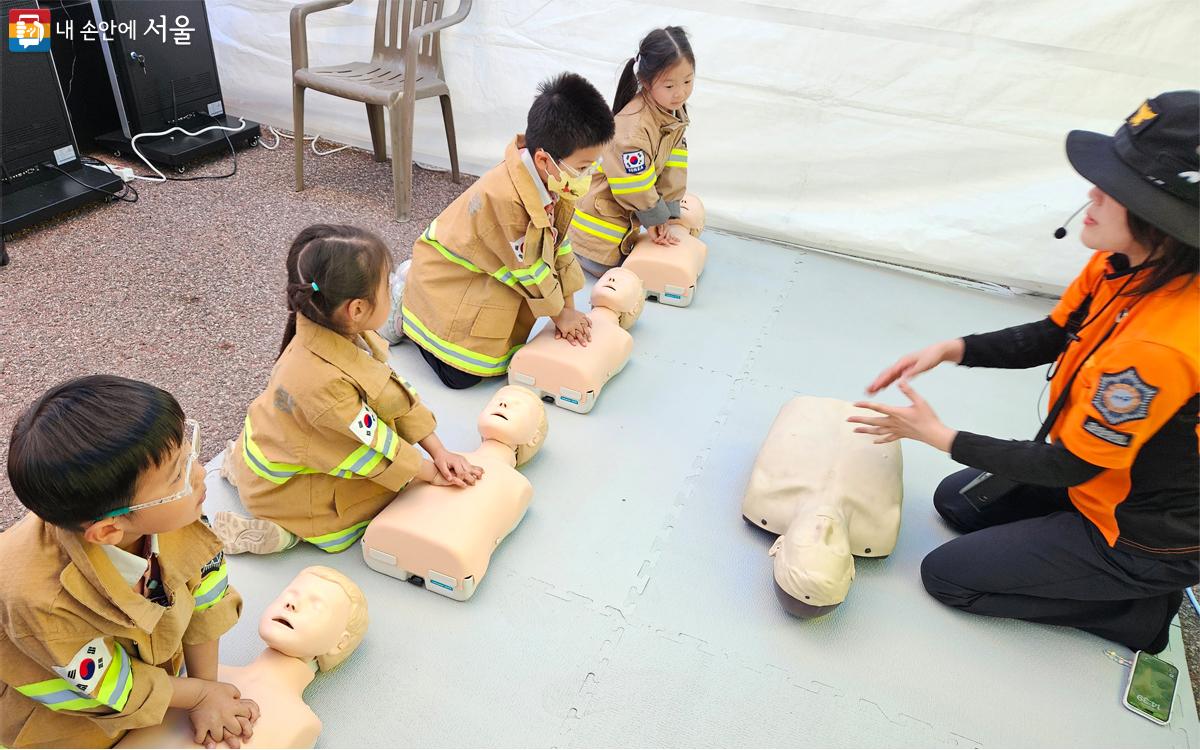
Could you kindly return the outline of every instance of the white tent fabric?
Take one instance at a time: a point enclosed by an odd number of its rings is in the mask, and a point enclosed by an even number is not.
[[[1044,0],[1036,4],[948,0],[901,3],[879,0],[618,0],[585,3],[578,0],[478,0],[467,21],[443,34],[443,57],[453,96],[460,154],[467,170],[478,173],[501,159],[504,145],[523,125],[537,82],[565,69],[582,73],[611,98],[620,68],[648,29],[673,23],[688,28],[697,57],[697,84],[689,108],[690,187],[706,201],[712,227],[1043,292],[1055,292],[1067,283],[1088,257],[1076,240],[1055,243],[1050,234],[1085,199],[1086,183],[1068,167],[1061,144],[1072,127],[1109,132],[1145,98],[1165,90],[1196,87],[1200,65],[1193,48],[1200,9],[1192,0]],[[227,111],[286,127],[291,121],[288,3],[277,0],[208,0]],[[356,0],[352,5],[312,15],[309,22],[310,63],[316,65],[369,59],[376,0]],[[360,146],[370,146],[363,106],[313,92],[307,98],[307,130]],[[445,142],[436,100],[418,103],[414,152],[423,163],[446,164]]]

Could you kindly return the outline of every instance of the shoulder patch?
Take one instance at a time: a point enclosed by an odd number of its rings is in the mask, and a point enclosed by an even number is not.
[[[292,414],[294,406],[294,401],[291,395],[281,386],[277,386],[274,393],[273,402],[273,406],[278,410],[286,414]]]
[[[525,254],[525,237],[523,234],[520,238],[509,243],[518,262],[524,262]]]
[[[223,551],[218,551],[217,555],[211,560],[201,567],[201,578],[202,578],[213,572],[219,570],[224,561],[224,555]]]
[[[92,693],[104,675],[111,661],[111,655],[103,637],[97,637],[83,646],[66,666],[54,667],[54,671],[65,680],[72,684],[73,689],[86,694]]]
[[[640,174],[648,168],[649,162],[644,151],[640,150],[628,151],[622,153],[623,168],[629,174]]]
[[[1120,447],[1127,447],[1131,444],[1133,436],[1127,433],[1115,430],[1088,415],[1083,425],[1083,429],[1087,432],[1100,439]]]
[[[350,430],[364,445],[372,446],[379,424],[378,417],[371,407],[365,403],[348,426]]]
[[[1148,414],[1150,404],[1159,390],[1145,382],[1135,368],[1131,367],[1119,372],[1102,374],[1092,401],[1093,405],[1108,424],[1116,425],[1145,418]]]

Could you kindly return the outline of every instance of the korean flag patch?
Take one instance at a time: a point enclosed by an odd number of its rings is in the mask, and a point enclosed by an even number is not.
[[[1109,425],[1116,425],[1145,418],[1148,414],[1150,403],[1159,390],[1145,382],[1134,368],[1131,367],[1119,372],[1102,374],[1092,402],[1093,405]]]
[[[510,242],[510,245],[517,261],[523,263],[525,256],[524,248],[525,242],[525,237],[523,236],[517,240]]]
[[[61,667],[54,667],[54,671],[72,685],[72,690],[85,694],[91,694],[99,684],[112,659],[103,637],[98,637],[87,643],[77,652],[68,665]]]
[[[624,169],[628,174],[635,175],[643,173],[649,166],[649,162],[643,150],[636,150],[622,153],[622,160]]]
[[[364,444],[368,446],[372,446],[376,433],[380,428],[377,415],[368,405],[364,404],[349,426],[352,433]]]

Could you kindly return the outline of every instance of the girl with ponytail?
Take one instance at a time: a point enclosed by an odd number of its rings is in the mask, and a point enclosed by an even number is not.
[[[686,192],[688,152],[684,133],[689,122],[686,103],[692,92],[696,61],[685,31],[676,25],[651,31],[641,41],[636,55],[626,62],[613,103],[617,134],[603,153],[599,172],[594,176],[588,194],[578,202],[570,230],[571,245],[583,268],[597,277],[624,260],[644,227],[656,243],[666,245],[679,242],[666,231],[669,221],[680,219],[680,200]]]
[[[252,519],[223,511],[214,517],[214,529],[230,554],[279,552],[304,540],[331,554],[349,548],[361,537],[367,524],[411,480],[458,486],[474,484],[484,471],[446,449],[434,432],[435,416],[420,402],[412,386],[388,366],[388,346],[374,330],[383,326],[390,312],[390,253],[380,238],[364,229],[342,225],[313,225],[300,232],[288,252],[286,289],[289,314],[279,354],[265,391],[251,403],[240,439],[229,447],[222,475],[234,483]]]

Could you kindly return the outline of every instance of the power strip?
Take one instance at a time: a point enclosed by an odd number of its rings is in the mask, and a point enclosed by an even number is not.
[[[120,176],[124,183],[131,182],[134,178],[134,170],[128,167],[112,166],[107,165],[103,166],[88,163],[87,166],[102,172],[110,172]]]

